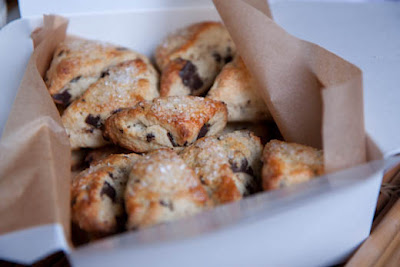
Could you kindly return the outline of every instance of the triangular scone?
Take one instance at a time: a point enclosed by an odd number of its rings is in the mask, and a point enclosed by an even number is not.
[[[72,103],[64,112],[62,116],[62,121],[68,135],[72,149],[83,147],[96,148],[104,145],[107,143],[103,138],[101,128],[106,118],[124,108],[133,106],[138,102],[142,100],[151,100],[159,95],[157,87],[158,75],[152,65],[140,59],[134,59],[136,60],[126,61],[110,68],[103,77],[89,87],[89,89],[77,100]]]
[[[323,158],[323,152],[315,148],[299,144],[275,140],[273,140],[266,144],[263,153],[263,162],[262,177],[264,190],[269,190],[286,187],[295,184],[304,182],[324,173]]]
[[[69,37],[63,43],[59,44],[54,53],[53,58],[45,79],[50,93],[56,103],[66,106],[82,95],[89,86],[105,74],[108,68],[124,61],[140,58],[148,63],[146,58],[140,54],[123,47],[97,41],[82,39],[74,37]]]
[[[251,122],[269,119],[271,119],[271,116],[266,105],[257,92],[257,86],[240,57],[236,56],[233,62],[226,64],[215,80],[215,81],[207,96],[212,99],[222,101],[227,104],[228,112],[228,122],[234,122],[251,121]]]
[[[136,163],[130,174],[125,194],[125,204],[128,217],[127,224],[127,229],[134,229],[148,227],[159,223],[171,221],[197,213],[209,207],[210,203],[207,193],[200,183],[199,179],[195,174],[173,150],[161,149],[150,153],[138,161]]]
[[[173,34],[169,35],[158,47],[155,54],[156,63],[161,71],[160,96],[188,95],[203,95],[210,88],[215,78],[223,66],[232,59],[236,50],[228,32],[222,24],[218,22],[203,22],[194,24],[179,30]]]
[[[124,199],[125,187],[131,170],[136,161],[140,159],[141,155],[133,154],[119,154],[111,155],[91,166],[72,179],[71,190],[71,201],[72,221],[78,225],[82,229],[90,233],[101,235],[110,234],[124,229],[125,221]]]
[[[145,101],[138,103],[135,107],[125,110],[113,115],[106,121],[104,135],[114,143],[136,152],[145,152],[161,148],[183,147],[193,143],[197,139],[206,136],[214,135],[222,131],[226,124],[227,116],[226,106],[221,102],[194,96],[175,96],[171,97],[156,98],[152,101]]]
[[[205,137],[197,141],[189,147],[185,148],[180,155],[189,167],[193,168],[207,191],[210,197],[216,205],[238,200],[245,196],[260,190],[261,186],[260,178],[262,145],[259,138],[248,131],[238,131],[218,136]]]

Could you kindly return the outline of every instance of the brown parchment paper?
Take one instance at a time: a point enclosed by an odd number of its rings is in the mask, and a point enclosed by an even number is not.
[[[57,110],[49,94],[42,78],[47,70],[54,50],[57,44],[64,39],[67,26],[67,21],[61,17],[45,16],[43,27],[32,34],[35,49],[29,61],[8,120],[4,130],[0,144],[0,234],[39,225],[58,222],[62,224],[67,237],[69,237],[70,227],[69,201],[70,187],[70,149],[69,142]]]
[[[286,140],[324,148],[326,169],[331,171],[352,166],[364,162],[366,149],[363,116],[363,107],[361,71],[353,65],[316,45],[298,39],[288,34],[271,19],[271,13],[267,2],[260,0],[214,0],[216,7],[233,38],[244,61],[260,86],[260,92]],[[67,20],[56,16],[45,16],[43,27],[32,34],[35,48],[28,65],[0,142],[0,234],[44,224],[57,222],[63,225],[67,239],[70,235],[70,209],[69,205],[70,183],[70,148],[67,136],[62,126],[59,114],[48,92],[43,79],[56,45],[66,38]]]
[[[329,172],[353,166],[366,161],[366,138],[364,126],[362,81],[362,73],[357,67],[332,53],[314,44],[299,39],[289,34],[272,20],[267,0],[213,0],[218,11],[233,39],[246,65],[259,85],[260,93],[263,98],[280,130],[285,140],[304,144],[324,149],[324,156],[325,170]]]

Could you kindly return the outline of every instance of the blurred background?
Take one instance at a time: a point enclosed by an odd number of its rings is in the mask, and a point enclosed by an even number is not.
[[[0,28],[11,21],[20,18],[20,13],[18,7],[18,0],[0,0]],[[330,2],[365,2],[370,1],[368,2],[391,1],[400,1],[400,0],[291,0],[294,1],[307,1]],[[78,5],[87,6],[88,1],[62,0],[51,0],[52,5],[56,5],[59,3],[64,2],[64,6],[66,2],[76,7]],[[158,5],[162,4],[167,5],[172,2],[169,0],[160,0],[156,1],[148,1],[153,2]],[[35,6],[37,3],[39,6],[41,1],[29,0],[25,0],[25,3],[29,3],[27,5]],[[269,0],[270,3],[282,1],[288,1],[286,0]],[[105,2],[105,0],[97,0],[94,2]],[[107,5],[112,5],[112,1],[108,1]],[[142,1],[144,0],[132,0],[129,2]],[[121,0],[117,0],[117,2],[121,2]],[[94,8],[95,10],[95,6],[91,6]],[[148,2],[147,0],[143,2]],[[179,2],[178,0],[174,2]]]

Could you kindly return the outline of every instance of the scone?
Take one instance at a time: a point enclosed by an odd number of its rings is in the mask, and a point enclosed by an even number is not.
[[[83,94],[89,86],[103,76],[107,74],[107,71],[110,67],[122,62],[139,58],[145,61],[147,60],[145,57],[129,49],[102,42],[71,37],[68,37],[63,43],[59,44],[54,53],[50,67],[46,74],[45,81],[51,95],[56,103],[66,106]]]
[[[237,55],[233,61],[225,65],[215,80],[215,81],[207,96],[212,99],[222,101],[227,104],[228,112],[228,122],[251,122],[271,119],[271,115],[268,110],[267,106],[257,92],[257,86],[240,57]]]
[[[268,142],[273,139],[283,140],[283,139],[277,126],[273,121],[259,121],[254,123],[250,122],[233,122],[229,123],[229,121],[226,126],[222,132],[222,134],[230,133],[239,130],[248,130],[252,132],[261,139],[261,143],[264,145]]]
[[[125,194],[125,204],[128,217],[127,226],[128,229],[135,229],[147,227],[164,222],[169,222],[190,215],[200,212],[209,206],[209,200],[206,192],[193,170],[188,167],[183,161],[174,151],[167,149],[161,149],[150,153],[136,163],[130,174]]]
[[[71,201],[72,221],[82,229],[88,232],[100,235],[104,235],[114,233],[118,231],[123,230],[125,222],[124,202],[123,197],[130,170],[135,163],[141,156],[134,154],[118,154],[110,156],[87,169],[82,172],[72,180],[71,195],[72,203]]]
[[[236,50],[228,32],[222,24],[218,22],[203,22],[194,24],[179,30],[173,34],[169,35],[157,48],[155,54],[155,60],[161,72],[160,93],[161,96],[187,95],[201,95],[205,94],[212,84],[223,65],[232,60]]]
[[[249,131],[238,131],[218,136],[206,137],[198,140],[192,145],[183,150],[180,155],[189,167],[193,168],[207,191],[214,204],[216,205],[238,200],[245,196],[260,190],[261,186],[260,178],[262,145],[259,138]]]
[[[221,102],[194,96],[176,96],[172,97],[167,97],[157,98],[152,101],[142,101],[132,108],[121,111],[107,119],[105,126],[104,136],[109,139],[114,143],[136,152],[145,152],[161,148],[167,148],[187,146],[199,138],[206,136],[214,135],[220,132],[226,124],[227,116],[226,106]]]
[[[159,95],[157,87],[158,75],[156,71],[151,64],[147,63],[141,59],[136,59],[121,63],[109,68],[106,75],[90,86],[82,96],[71,104],[64,112],[62,116],[62,121],[68,135],[72,149],[76,149],[81,147],[90,148],[95,148],[103,146],[108,143],[103,138],[101,128],[106,118],[124,108],[133,106],[138,102],[142,100],[151,100]]]
[[[88,151],[84,159],[84,163],[86,166],[93,165],[97,164],[100,161],[104,159],[113,154],[124,154],[131,153],[131,152],[118,146],[110,145],[94,149],[90,151]]]
[[[271,140],[265,147],[263,153],[263,166],[262,173],[263,189],[266,190],[281,188],[307,181],[315,177],[324,173],[323,159],[323,155],[322,151],[308,146],[276,140]]]

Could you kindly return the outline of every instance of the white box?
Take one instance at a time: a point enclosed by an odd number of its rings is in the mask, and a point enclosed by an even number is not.
[[[377,161],[351,169],[328,175],[304,184],[281,190],[251,196],[239,202],[222,206],[190,218],[140,231],[115,236],[75,249],[68,246],[59,225],[46,225],[0,236],[0,258],[28,263],[59,249],[65,250],[74,265],[95,266],[130,266],[135,265],[158,266],[170,265],[181,266],[249,266],[282,265],[311,266],[330,265],[343,261],[369,234],[385,162]],[[276,21],[294,35],[319,44],[359,66],[364,72],[365,110],[367,131],[386,158],[400,151],[400,106],[397,102],[400,98],[400,77],[396,73],[400,68],[400,30],[398,32],[400,4],[393,3],[377,4],[338,4],[294,3],[282,2],[271,6]],[[203,3],[199,6],[159,8],[150,7],[127,11],[77,15],[67,15],[71,21],[67,32],[89,38],[103,40],[126,46],[150,56],[161,39],[175,29],[191,23],[207,19],[220,20],[214,7]],[[29,36],[32,30],[41,24],[41,17],[33,16],[13,22],[0,31],[0,78],[2,89],[0,126],[2,130],[27,62],[33,49]]]

